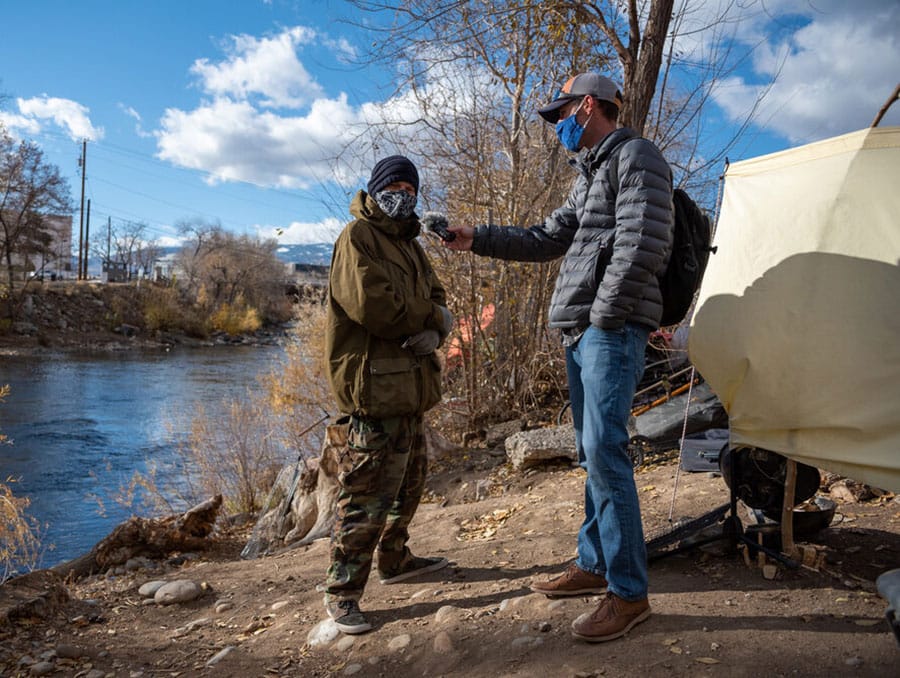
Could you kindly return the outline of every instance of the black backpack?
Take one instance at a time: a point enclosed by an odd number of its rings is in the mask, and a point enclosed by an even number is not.
[[[664,327],[680,323],[686,315],[694,299],[694,295],[701,283],[711,252],[717,249],[710,246],[712,232],[710,219],[697,205],[684,190],[676,187],[673,194],[674,214],[673,243],[670,258],[666,269],[658,277],[659,285],[663,301],[663,312],[660,324]]]
[[[665,327],[678,324],[683,320],[693,302],[694,296],[701,283],[711,252],[715,252],[717,248],[711,247],[712,228],[710,219],[684,190],[676,187],[673,194],[674,218],[672,250],[667,268],[657,276],[663,303],[663,310],[660,326]],[[615,150],[615,162],[609,166],[613,186],[618,186],[618,152],[630,139],[622,142]]]

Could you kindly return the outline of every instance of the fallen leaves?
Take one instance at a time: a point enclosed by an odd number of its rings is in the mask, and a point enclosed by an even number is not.
[[[506,509],[497,509],[487,514],[482,515],[476,518],[463,520],[460,526],[460,531],[456,538],[460,541],[486,541],[492,539],[496,533],[506,522],[511,516],[522,508],[521,503]]]

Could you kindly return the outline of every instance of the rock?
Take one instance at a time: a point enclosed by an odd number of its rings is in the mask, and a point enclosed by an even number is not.
[[[410,634],[402,634],[395,637],[388,642],[388,652],[397,652],[404,649],[409,646],[411,639]]]
[[[441,624],[454,619],[460,613],[460,609],[451,605],[445,605],[438,609],[435,615],[435,623]]]
[[[354,675],[363,669],[363,665],[356,663],[352,664],[349,664],[344,668],[343,675],[348,675],[346,676]]]
[[[284,600],[282,601],[278,601],[272,604],[270,608],[273,612],[281,609],[289,605],[290,601]]]
[[[135,336],[139,332],[139,328],[133,325],[124,323],[112,330],[116,333],[122,334],[123,336],[130,337]]]
[[[844,484],[836,484],[831,487],[830,492],[831,497],[837,502],[842,503],[856,503],[857,499],[853,492]]]
[[[226,601],[220,601],[222,602],[217,602],[214,609],[217,614],[223,613],[223,612],[231,610],[234,606],[232,602]]]
[[[33,335],[37,333],[38,329],[36,325],[30,322],[24,321],[19,321],[12,323],[11,329],[13,333],[21,335]],[[35,674],[39,676],[44,674]]]
[[[219,663],[227,657],[230,653],[236,649],[235,647],[229,645],[224,648],[217,653],[206,662],[205,666],[210,667],[214,666]]]
[[[163,580],[155,580],[153,581],[147,582],[141,586],[138,590],[139,595],[146,598],[152,598],[160,588],[166,584],[167,582]]]
[[[62,658],[74,659],[82,656],[85,654],[83,650],[76,646],[64,643],[61,643],[57,645],[55,652],[57,657]]]
[[[85,674],[84,678],[106,678],[106,672],[98,669],[92,669],[86,674]]]
[[[333,620],[329,619],[325,619],[314,626],[307,635],[307,642],[310,647],[321,645],[326,645],[342,634],[335,624]]]
[[[447,654],[452,652],[454,648],[452,641],[448,633],[444,631],[440,631],[435,637],[433,641],[433,647],[435,652],[441,654]]]
[[[143,569],[155,569],[155,563],[147,557],[136,557],[127,560],[124,566],[126,571],[131,572]]]
[[[55,670],[55,665],[51,662],[43,661],[31,665],[29,669],[29,675],[38,676],[48,675]]]
[[[334,646],[337,651],[342,652],[347,652],[354,645],[356,638],[351,635],[344,635]]]
[[[181,627],[175,629],[172,635],[175,638],[184,636],[193,631],[194,629],[208,625],[210,621],[206,616],[192,621]]]
[[[516,419],[507,422],[503,422],[489,427],[483,434],[483,443],[489,447],[501,444],[510,436],[524,430],[526,425],[524,421],[520,419]]]
[[[154,595],[154,599],[157,604],[166,605],[188,602],[197,598],[202,594],[202,590],[200,586],[191,580],[178,580],[167,583],[158,589]]]
[[[570,426],[560,426],[516,433],[506,439],[505,446],[508,457],[514,468],[521,470],[548,460],[562,458],[572,461],[578,460],[575,445],[574,428]]]

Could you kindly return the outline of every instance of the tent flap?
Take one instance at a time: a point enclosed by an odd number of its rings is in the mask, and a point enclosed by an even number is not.
[[[722,206],[714,242],[719,251],[710,259],[692,321],[689,343],[690,357],[728,411],[733,445],[750,445],[776,451],[798,460],[884,489],[900,492],[900,192],[900,127],[870,129],[731,165],[726,175]]]

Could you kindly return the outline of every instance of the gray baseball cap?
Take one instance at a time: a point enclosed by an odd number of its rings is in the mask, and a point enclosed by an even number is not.
[[[589,95],[601,100],[612,103],[621,110],[622,104],[622,96],[617,84],[608,78],[597,73],[588,72],[576,75],[568,80],[562,87],[553,101],[545,106],[538,109],[538,113],[549,123],[554,124],[559,121],[559,109],[570,101]]]

